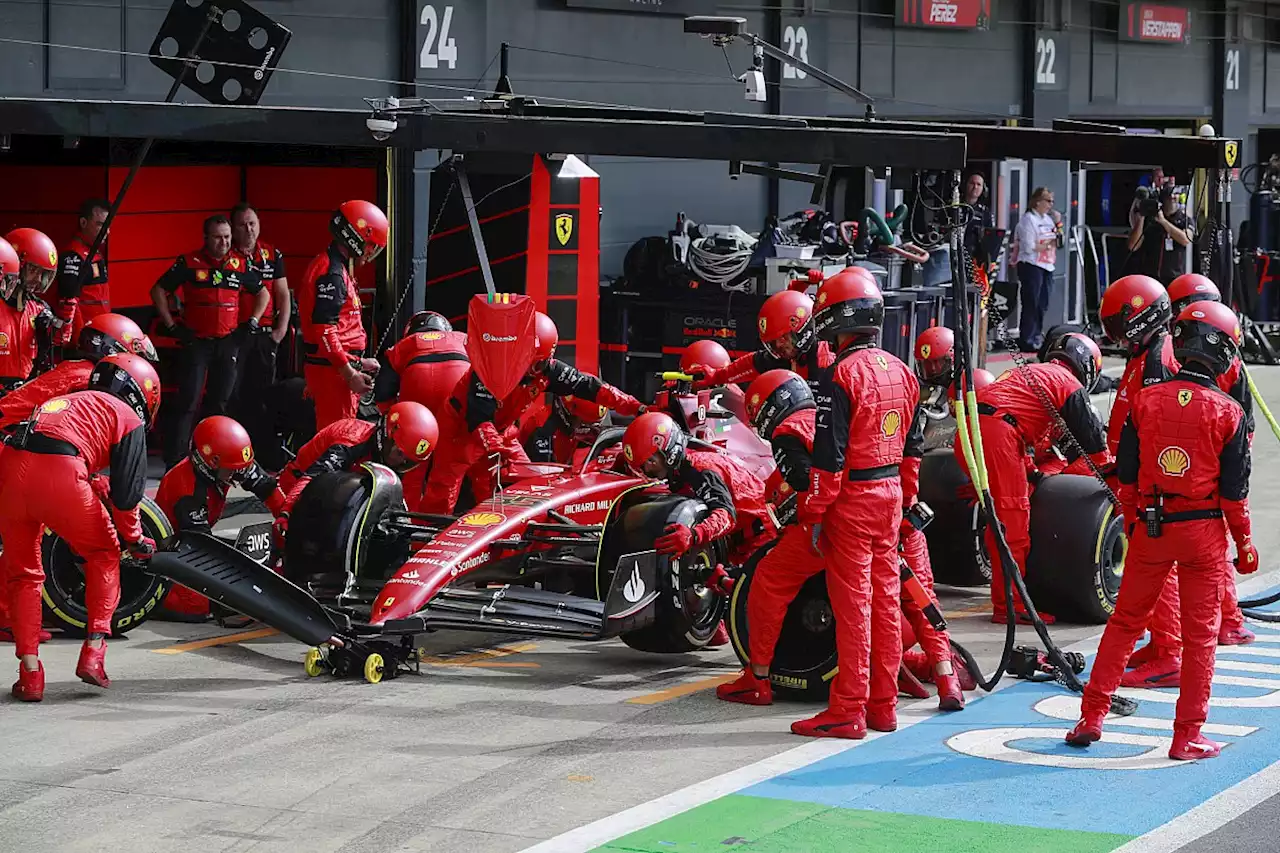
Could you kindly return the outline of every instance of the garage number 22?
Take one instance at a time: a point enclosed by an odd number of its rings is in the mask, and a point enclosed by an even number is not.
[[[443,5],[443,17],[439,15],[435,4],[425,4],[421,10],[420,24],[426,31],[420,55],[420,67],[424,69],[437,69],[442,62],[447,64],[450,70],[455,70],[458,56],[455,41],[449,34],[454,12],[454,5]]]

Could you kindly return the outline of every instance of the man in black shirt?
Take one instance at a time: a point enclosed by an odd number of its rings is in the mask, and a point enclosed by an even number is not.
[[[1165,185],[1158,190],[1160,206],[1152,217],[1143,216],[1137,199],[1131,210],[1131,229],[1127,245],[1131,254],[1128,266],[1130,272],[1143,274],[1155,278],[1167,286],[1172,280],[1186,271],[1186,248],[1190,242],[1187,216],[1179,207],[1172,186]]]

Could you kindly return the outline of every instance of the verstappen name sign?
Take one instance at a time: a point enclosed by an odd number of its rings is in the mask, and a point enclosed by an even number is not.
[[[898,13],[897,18],[899,26],[929,28],[968,29],[989,29],[991,18],[991,0],[897,0]]]
[[[1182,7],[1135,2],[1125,3],[1121,26],[1121,37],[1126,40],[1151,43],[1182,44],[1190,42],[1190,11]]]

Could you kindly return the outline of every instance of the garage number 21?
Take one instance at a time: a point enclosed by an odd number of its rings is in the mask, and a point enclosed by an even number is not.
[[[438,12],[435,4],[425,4],[421,10],[420,26],[425,29],[425,36],[420,55],[420,67],[424,69],[437,69],[442,63],[446,63],[451,71],[456,68],[457,58],[457,48],[454,40],[449,34],[454,12],[454,5],[444,5],[442,17]]]

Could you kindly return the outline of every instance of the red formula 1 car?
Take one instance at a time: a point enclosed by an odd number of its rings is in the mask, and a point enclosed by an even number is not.
[[[707,645],[726,611],[728,600],[704,584],[724,557],[726,543],[716,541],[675,559],[657,555],[652,544],[669,522],[695,523],[707,508],[700,502],[618,469],[614,460],[623,429],[603,427],[576,465],[526,464],[505,470],[506,487],[458,518],[406,512],[398,479],[390,470],[370,463],[361,471],[324,474],[309,483],[293,510],[281,577],[242,557],[230,546],[199,534],[182,534],[175,548],[155,555],[150,568],[314,647],[306,659],[310,675],[362,673],[372,683],[415,667],[417,634],[445,628],[590,640],[618,637],[637,650],[661,653],[689,652]],[[689,392],[689,377],[671,373],[661,404],[694,434],[692,445],[732,452],[766,471],[772,464],[768,446],[733,414],[734,393],[715,399]]]

